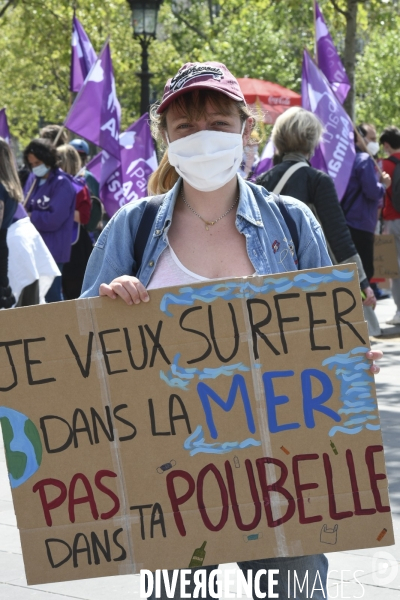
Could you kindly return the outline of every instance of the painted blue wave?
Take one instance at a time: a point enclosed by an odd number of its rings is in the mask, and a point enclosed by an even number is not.
[[[210,303],[219,298],[230,300],[238,298],[252,298],[259,294],[266,294],[272,292],[279,293],[283,293],[291,289],[296,288],[307,291],[315,291],[321,283],[338,282],[348,282],[354,279],[354,271],[333,269],[330,273],[322,274],[314,272],[302,272],[290,279],[286,276],[269,276],[264,278],[261,285],[254,284],[251,279],[212,284],[197,288],[187,286],[180,288],[178,293],[174,294],[168,293],[163,296],[160,304],[160,308],[166,315],[171,317],[172,313],[168,310],[170,305],[191,306],[198,300],[203,302]]]
[[[205,367],[201,370],[194,368],[185,368],[178,365],[181,354],[177,353],[174,357],[169,371],[165,372],[160,369],[160,378],[171,387],[175,387],[188,392],[188,383],[196,377],[200,380],[215,379],[220,376],[233,376],[237,372],[249,372],[251,369],[242,363],[238,363],[230,365],[222,365],[216,368],[209,368]],[[254,368],[261,368],[261,364],[257,363]]]
[[[323,361],[322,366],[328,366],[329,370],[336,369],[335,374],[340,383],[340,399],[343,405],[337,412],[348,418],[339,425],[332,426],[328,436],[333,437],[335,433],[356,434],[364,429],[376,431],[380,429],[380,425],[370,421],[379,421],[377,403],[372,394],[373,377],[369,370],[370,364],[364,357],[369,348],[357,347],[344,354],[338,354]]]
[[[235,450],[235,451],[246,448],[260,446],[261,442],[252,438],[249,438],[241,442],[205,443],[204,433],[201,424],[196,429],[184,442],[184,449],[188,450],[191,457],[199,453],[221,454],[225,454]]]

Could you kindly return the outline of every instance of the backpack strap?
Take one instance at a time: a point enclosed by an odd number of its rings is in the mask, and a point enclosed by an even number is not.
[[[28,203],[29,200],[31,196],[37,180],[36,177],[35,177],[30,188],[29,189],[26,196],[23,201],[23,207],[25,207]]]
[[[132,268],[135,277],[141,266],[145,249],[158,211],[164,199],[166,194],[161,195],[157,195],[148,200],[140,221],[136,236],[134,242],[134,254],[136,265],[136,270]]]
[[[276,194],[280,194],[282,190],[287,182],[296,171],[303,167],[309,167],[308,163],[304,161],[299,161],[301,162],[297,162],[287,169],[272,191],[272,193]]]
[[[296,254],[298,254],[299,242],[299,235],[297,225],[294,219],[288,210],[282,198],[278,195],[271,193],[272,196],[276,204],[279,209],[284,220],[289,230],[293,243],[295,247]]]
[[[392,156],[390,156],[385,159],[388,160],[394,164],[396,165],[400,163],[400,159],[396,157]]]

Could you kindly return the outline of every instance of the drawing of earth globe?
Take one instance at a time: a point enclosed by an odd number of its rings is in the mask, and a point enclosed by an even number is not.
[[[2,429],[5,452],[11,487],[15,488],[21,485],[25,482],[39,469],[42,459],[42,445],[39,433],[35,425],[27,416],[22,413],[7,407],[0,406],[0,421]]]

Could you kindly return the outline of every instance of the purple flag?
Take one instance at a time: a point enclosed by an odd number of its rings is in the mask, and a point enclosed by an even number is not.
[[[255,181],[257,177],[258,177],[265,172],[270,170],[273,166],[273,157],[275,152],[275,148],[273,143],[271,139],[269,139],[266,144],[261,155],[259,163],[257,165],[252,177],[252,180]]]
[[[147,186],[150,175],[157,167],[157,159],[148,121],[148,113],[145,114],[120,135],[120,161],[117,165],[114,158],[102,151],[101,182],[101,189],[100,196],[108,215],[112,216],[119,208],[128,203],[147,196]]]
[[[0,137],[1,137],[9,144],[10,144],[10,140],[11,138],[7,120],[6,112],[6,108],[4,108],[0,110]]]
[[[315,16],[316,38],[316,43],[318,62],[319,67],[326,77],[339,101],[342,105],[346,98],[351,86],[347,75],[327,27],[317,2],[315,2]]]
[[[351,121],[333,92],[328,81],[312,60],[307,51],[304,50],[302,76],[302,106],[316,115],[324,127],[323,137],[311,161],[313,167],[322,170],[330,175],[334,182],[339,199],[341,200],[346,190],[355,157],[355,152],[353,126]]]
[[[119,138],[121,108],[116,95],[115,82],[112,65],[109,43],[107,40],[97,60],[92,67],[63,125],[70,130],[100,147],[118,160],[120,151]]]
[[[86,165],[86,169],[91,172],[98,182],[100,182],[101,174],[101,165],[102,153],[100,152],[91,159]]]
[[[97,56],[89,39],[83,27],[74,14],[72,28],[71,55],[70,78],[70,91],[75,92],[79,92],[90,70],[97,59]]]

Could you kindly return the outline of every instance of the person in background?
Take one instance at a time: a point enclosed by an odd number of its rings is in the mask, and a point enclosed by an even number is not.
[[[387,157],[382,162],[382,168],[392,178],[392,184],[386,190],[383,212],[384,226],[384,232],[395,236],[398,264],[400,268],[400,175],[395,178],[394,174],[400,170],[400,166],[396,166],[400,163],[400,129],[394,126],[388,126],[382,133],[379,140]],[[396,325],[400,325],[400,279],[392,279],[392,293],[394,301],[396,305],[396,312],[392,319],[386,323]]]
[[[339,202],[334,184],[330,176],[311,167],[309,161],[323,133],[323,128],[317,117],[310,112],[300,107],[292,107],[278,117],[272,131],[272,141],[276,149],[274,162],[275,166],[257,179],[257,183],[263,186],[271,192],[281,193],[295,197],[311,208],[321,224],[332,255],[335,262],[340,263],[356,262],[357,266],[361,288],[366,296],[365,305],[375,306],[375,298],[364,270],[362,261],[353,242],[342,211]]]
[[[357,143],[361,150],[368,153],[374,157],[379,153],[379,144],[377,140],[377,134],[375,126],[367,123],[362,123],[357,129],[358,134],[359,134]]]
[[[71,244],[75,205],[76,192],[67,175],[57,167],[57,154],[56,149],[48,139],[37,138],[32,140],[24,150],[24,160],[29,166],[35,176],[35,181],[30,194],[26,200],[25,207],[33,223],[43,238],[61,272],[64,264],[69,261],[71,252]],[[61,277],[56,277],[46,296],[46,302],[54,302],[62,300],[61,283]]]
[[[78,151],[82,164],[82,168],[78,176],[83,176],[90,192],[92,204],[90,219],[86,227],[94,245],[103,227],[103,220],[106,216],[103,206],[100,199],[100,190],[99,183],[91,171],[86,168],[86,164],[89,156],[89,144],[84,140],[76,138],[69,143]]]
[[[84,140],[76,138],[76,139],[71,140],[70,145],[73,146],[78,153],[81,160],[82,166],[81,172],[78,174],[83,176],[89,189],[91,196],[98,198],[99,196],[99,183],[92,173],[85,167],[87,161],[89,156],[89,147],[88,143]]]
[[[47,139],[54,143],[58,135],[57,146],[68,143],[68,138],[67,131],[63,129],[60,125],[51,124],[40,129],[39,137],[43,139]],[[35,182],[34,176],[28,165],[25,164],[18,170],[18,174],[23,191],[24,199],[28,196]]]
[[[236,79],[223,64],[214,62],[184,64],[173,79],[167,81],[161,103],[150,110],[154,137],[168,147],[160,164],[149,180],[150,194],[164,194],[151,226],[140,266],[135,251],[138,229],[149,198],[144,198],[123,206],[111,219],[103,231],[91,255],[85,276],[82,297],[107,296],[114,300],[119,297],[132,307],[151,300],[151,289],[202,282],[212,279],[269,274],[331,265],[321,228],[310,210],[292,197],[283,201],[299,234],[297,251],[289,246],[290,233],[288,224],[276,202],[264,188],[241,178],[237,173],[243,154],[243,147],[248,143],[254,120]],[[313,582],[318,570],[323,589],[314,590],[314,600],[326,599],[327,559],[323,554],[313,556],[279,557],[237,563],[244,573],[274,568],[278,570],[276,592],[282,598],[288,598],[288,570],[295,569],[301,582],[307,575]],[[191,580],[186,589],[190,595],[194,590],[193,569],[187,575]],[[266,577],[261,579],[261,591],[267,592]],[[160,598],[169,598],[163,584]],[[382,354],[369,352],[367,358],[378,357]],[[271,239],[279,244],[279,251],[274,250]],[[216,565],[204,567],[208,574]],[[173,597],[182,598],[178,588]],[[372,372],[377,372],[377,367],[371,366]]]
[[[18,176],[15,166],[15,161],[11,151],[10,147],[4,139],[0,137],[0,308],[10,308],[16,301],[9,284],[8,271],[8,263],[9,251],[7,243],[7,231],[11,224],[19,203],[23,198]]]
[[[43,139],[47,139],[49,140],[58,147],[59,146],[64,145],[68,143],[68,134],[66,130],[62,126],[54,124],[50,124],[40,129],[39,133],[39,137]]]
[[[60,168],[69,176],[71,182],[77,190],[74,217],[74,224],[72,242],[71,256],[69,262],[65,263],[62,272],[62,286],[64,299],[67,300],[78,298],[81,292],[82,285],[85,271],[93,246],[88,233],[84,227],[89,222],[91,211],[91,197],[87,186],[83,177],[78,177],[78,174],[81,170],[81,160],[79,154],[72,145],[67,144],[57,147],[58,163]]]
[[[244,149],[243,155],[243,159],[238,172],[245,179],[251,179],[252,176],[260,160],[258,150],[260,141],[260,137],[257,131],[253,130],[248,143]]]
[[[379,180],[373,160],[368,152],[374,155],[379,149],[379,145],[376,141],[376,132],[374,126],[370,124],[362,124],[357,130],[356,154],[349,182],[341,204],[354,244],[361,258],[367,278],[370,282],[374,274],[373,259],[374,236],[378,218],[378,210],[383,204],[383,198],[386,188],[390,186],[390,177],[387,173],[383,172]]]

